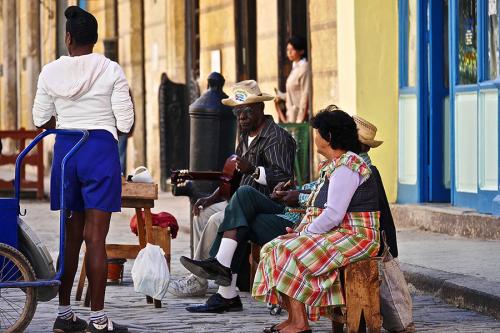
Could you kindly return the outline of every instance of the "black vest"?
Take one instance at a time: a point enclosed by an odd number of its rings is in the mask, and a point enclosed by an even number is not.
[[[379,211],[378,189],[375,177],[370,176],[367,180],[358,187],[355,192],[348,207],[347,212],[370,212]],[[329,178],[326,178],[323,185],[320,189],[312,205],[314,207],[320,208],[324,209],[327,201],[329,182]]]

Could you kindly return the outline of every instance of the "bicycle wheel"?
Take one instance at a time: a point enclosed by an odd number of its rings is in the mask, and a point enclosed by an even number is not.
[[[12,333],[17,332],[23,332],[31,321],[35,312],[37,304],[36,297],[36,287],[28,287],[26,288],[0,288],[0,332]],[[29,262],[23,254],[11,246],[4,244],[0,244],[0,282],[25,281],[35,281],[35,276],[34,271]]]

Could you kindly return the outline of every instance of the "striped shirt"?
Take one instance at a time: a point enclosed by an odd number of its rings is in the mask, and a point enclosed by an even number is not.
[[[244,133],[240,135],[236,153],[239,156],[246,159],[255,166],[262,167],[265,169],[265,178],[268,185],[262,185],[255,181],[251,174],[243,174],[240,185],[250,185],[266,195],[271,193],[275,186],[280,182],[287,181],[293,177],[293,170],[296,147],[295,141],[289,133],[274,122],[271,116],[266,116],[265,122],[260,132],[251,142],[248,147],[248,134]]]

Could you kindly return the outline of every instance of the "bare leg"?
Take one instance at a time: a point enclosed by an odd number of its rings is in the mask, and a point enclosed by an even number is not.
[[[280,331],[292,323],[294,315],[290,305],[290,298],[285,294],[280,293],[280,294],[282,298],[282,306],[286,309],[288,313],[288,317],[287,319],[276,326],[275,329],[280,330]]]
[[[283,329],[280,330],[281,333],[294,333],[310,329],[305,309],[305,305],[299,301],[292,298],[285,296],[288,298],[290,305],[290,310],[288,310],[292,315],[290,324]]]
[[[85,221],[84,236],[87,254],[86,267],[87,274],[91,296],[91,311],[98,311],[103,309],[107,275],[107,268],[106,261],[107,257],[105,247],[105,241],[109,228],[111,213],[106,212],[95,209],[88,209],[85,213]]]
[[[83,212],[73,212],[71,217],[66,219],[66,235],[64,253],[64,271],[61,280],[61,284],[59,288],[59,305],[70,305],[70,301],[71,291],[78,265],[79,259],[79,255],[83,238],[84,225],[85,225]]]

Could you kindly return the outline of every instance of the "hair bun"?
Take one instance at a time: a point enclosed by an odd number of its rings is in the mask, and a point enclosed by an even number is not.
[[[70,6],[65,10],[64,14],[67,20],[68,19],[73,19],[78,17],[81,16],[82,12],[84,12],[80,7],[76,6]]]

